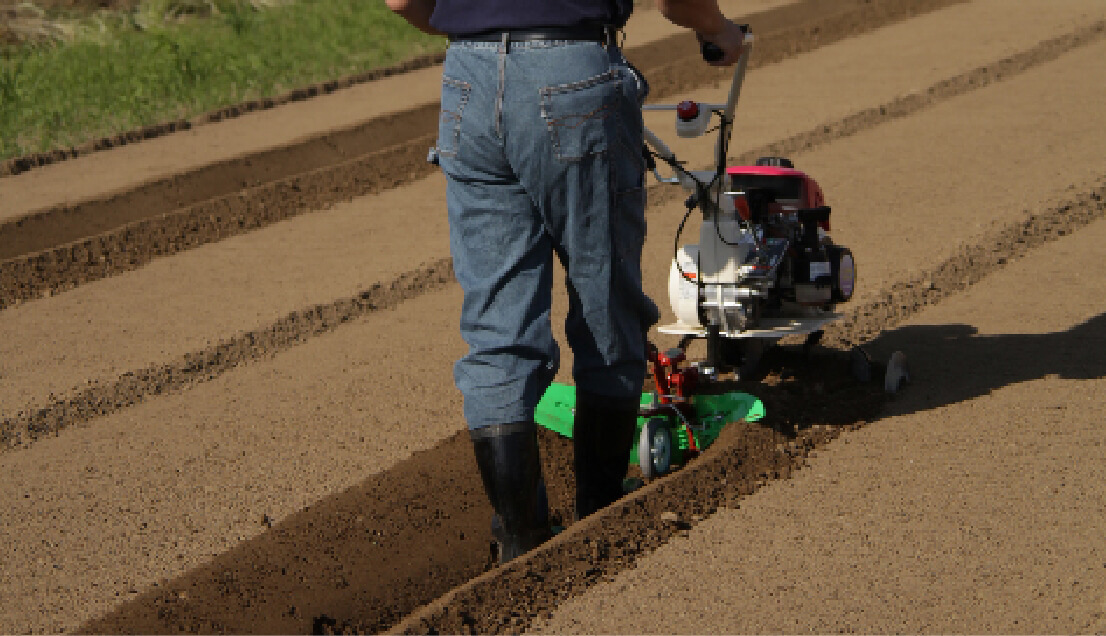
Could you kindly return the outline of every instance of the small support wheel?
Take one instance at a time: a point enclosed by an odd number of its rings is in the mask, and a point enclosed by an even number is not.
[[[896,394],[901,390],[904,385],[910,381],[910,375],[905,355],[902,351],[895,351],[891,356],[887,364],[884,381],[885,392],[892,394]]]
[[[673,440],[671,430],[664,419],[658,417],[647,420],[642,427],[638,445],[638,455],[640,468],[644,479],[650,480],[668,473],[671,468]]]

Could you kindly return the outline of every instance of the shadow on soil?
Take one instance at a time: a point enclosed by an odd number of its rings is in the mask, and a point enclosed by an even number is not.
[[[980,335],[975,327],[963,324],[908,326],[886,332],[867,346],[876,358],[885,359],[892,351],[901,350],[907,355],[913,383],[889,409],[895,414],[917,412],[970,400],[1013,384],[1050,377],[1065,379],[1094,379],[1106,377],[1106,312],[1064,331],[1042,334],[1018,334]]]

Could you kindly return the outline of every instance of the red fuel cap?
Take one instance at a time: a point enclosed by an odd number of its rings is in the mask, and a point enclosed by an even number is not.
[[[690,100],[686,100],[679,103],[676,108],[678,117],[682,120],[687,121],[692,120],[699,116],[700,110],[699,105],[695,102]]]

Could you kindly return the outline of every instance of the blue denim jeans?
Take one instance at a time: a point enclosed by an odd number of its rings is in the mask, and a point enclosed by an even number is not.
[[[453,42],[444,63],[437,157],[446,177],[451,249],[456,276],[464,291],[460,331],[470,351],[454,365],[454,380],[464,396],[464,413],[470,428],[532,420],[535,406],[558,370],[559,354],[550,321],[554,254],[566,268],[569,299],[566,333],[574,358],[573,375],[578,388],[615,399],[637,399],[644,381],[646,332],[660,318],[655,304],[643,293],[640,262],[646,227],[641,110],[643,85],[616,47],[595,43],[542,41],[522,43]]]

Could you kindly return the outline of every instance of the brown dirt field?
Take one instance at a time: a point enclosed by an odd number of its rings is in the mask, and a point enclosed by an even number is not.
[[[460,294],[449,268],[441,178],[421,166],[437,80],[432,67],[0,178],[0,248],[0,377],[0,511],[0,632],[166,633],[170,632],[469,631],[824,631],[1101,631],[1105,547],[1088,510],[1101,510],[1102,277],[1093,268],[1106,214],[1101,83],[1091,82],[1106,58],[1106,9],[1097,0],[952,2],[888,0],[826,3],[735,2],[754,12],[761,62],[749,73],[732,154],[739,160],[783,152],[819,179],[835,209],[835,237],[857,253],[862,283],[856,300],[811,361],[787,347],[770,352],[761,379],[736,385],[763,398],[770,416],[760,425],[736,424],[702,458],[563,533],[542,549],[505,568],[487,571],[488,509],[473,468],[449,368],[463,348],[455,330]],[[660,93],[717,101],[726,86],[694,60],[694,46],[642,11],[636,57]],[[888,404],[878,387],[849,379],[844,348],[862,341],[879,354],[908,350],[917,376],[905,394]],[[645,281],[662,303],[680,196],[652,188]],[[543,452],[555,510],[564,517],[573,493],[568,443],[545,434]],[[406,111],[389,111],[374,91],[398,91],[417,97]],[[691,156],[705,156],[709,142],[677,145]]]

